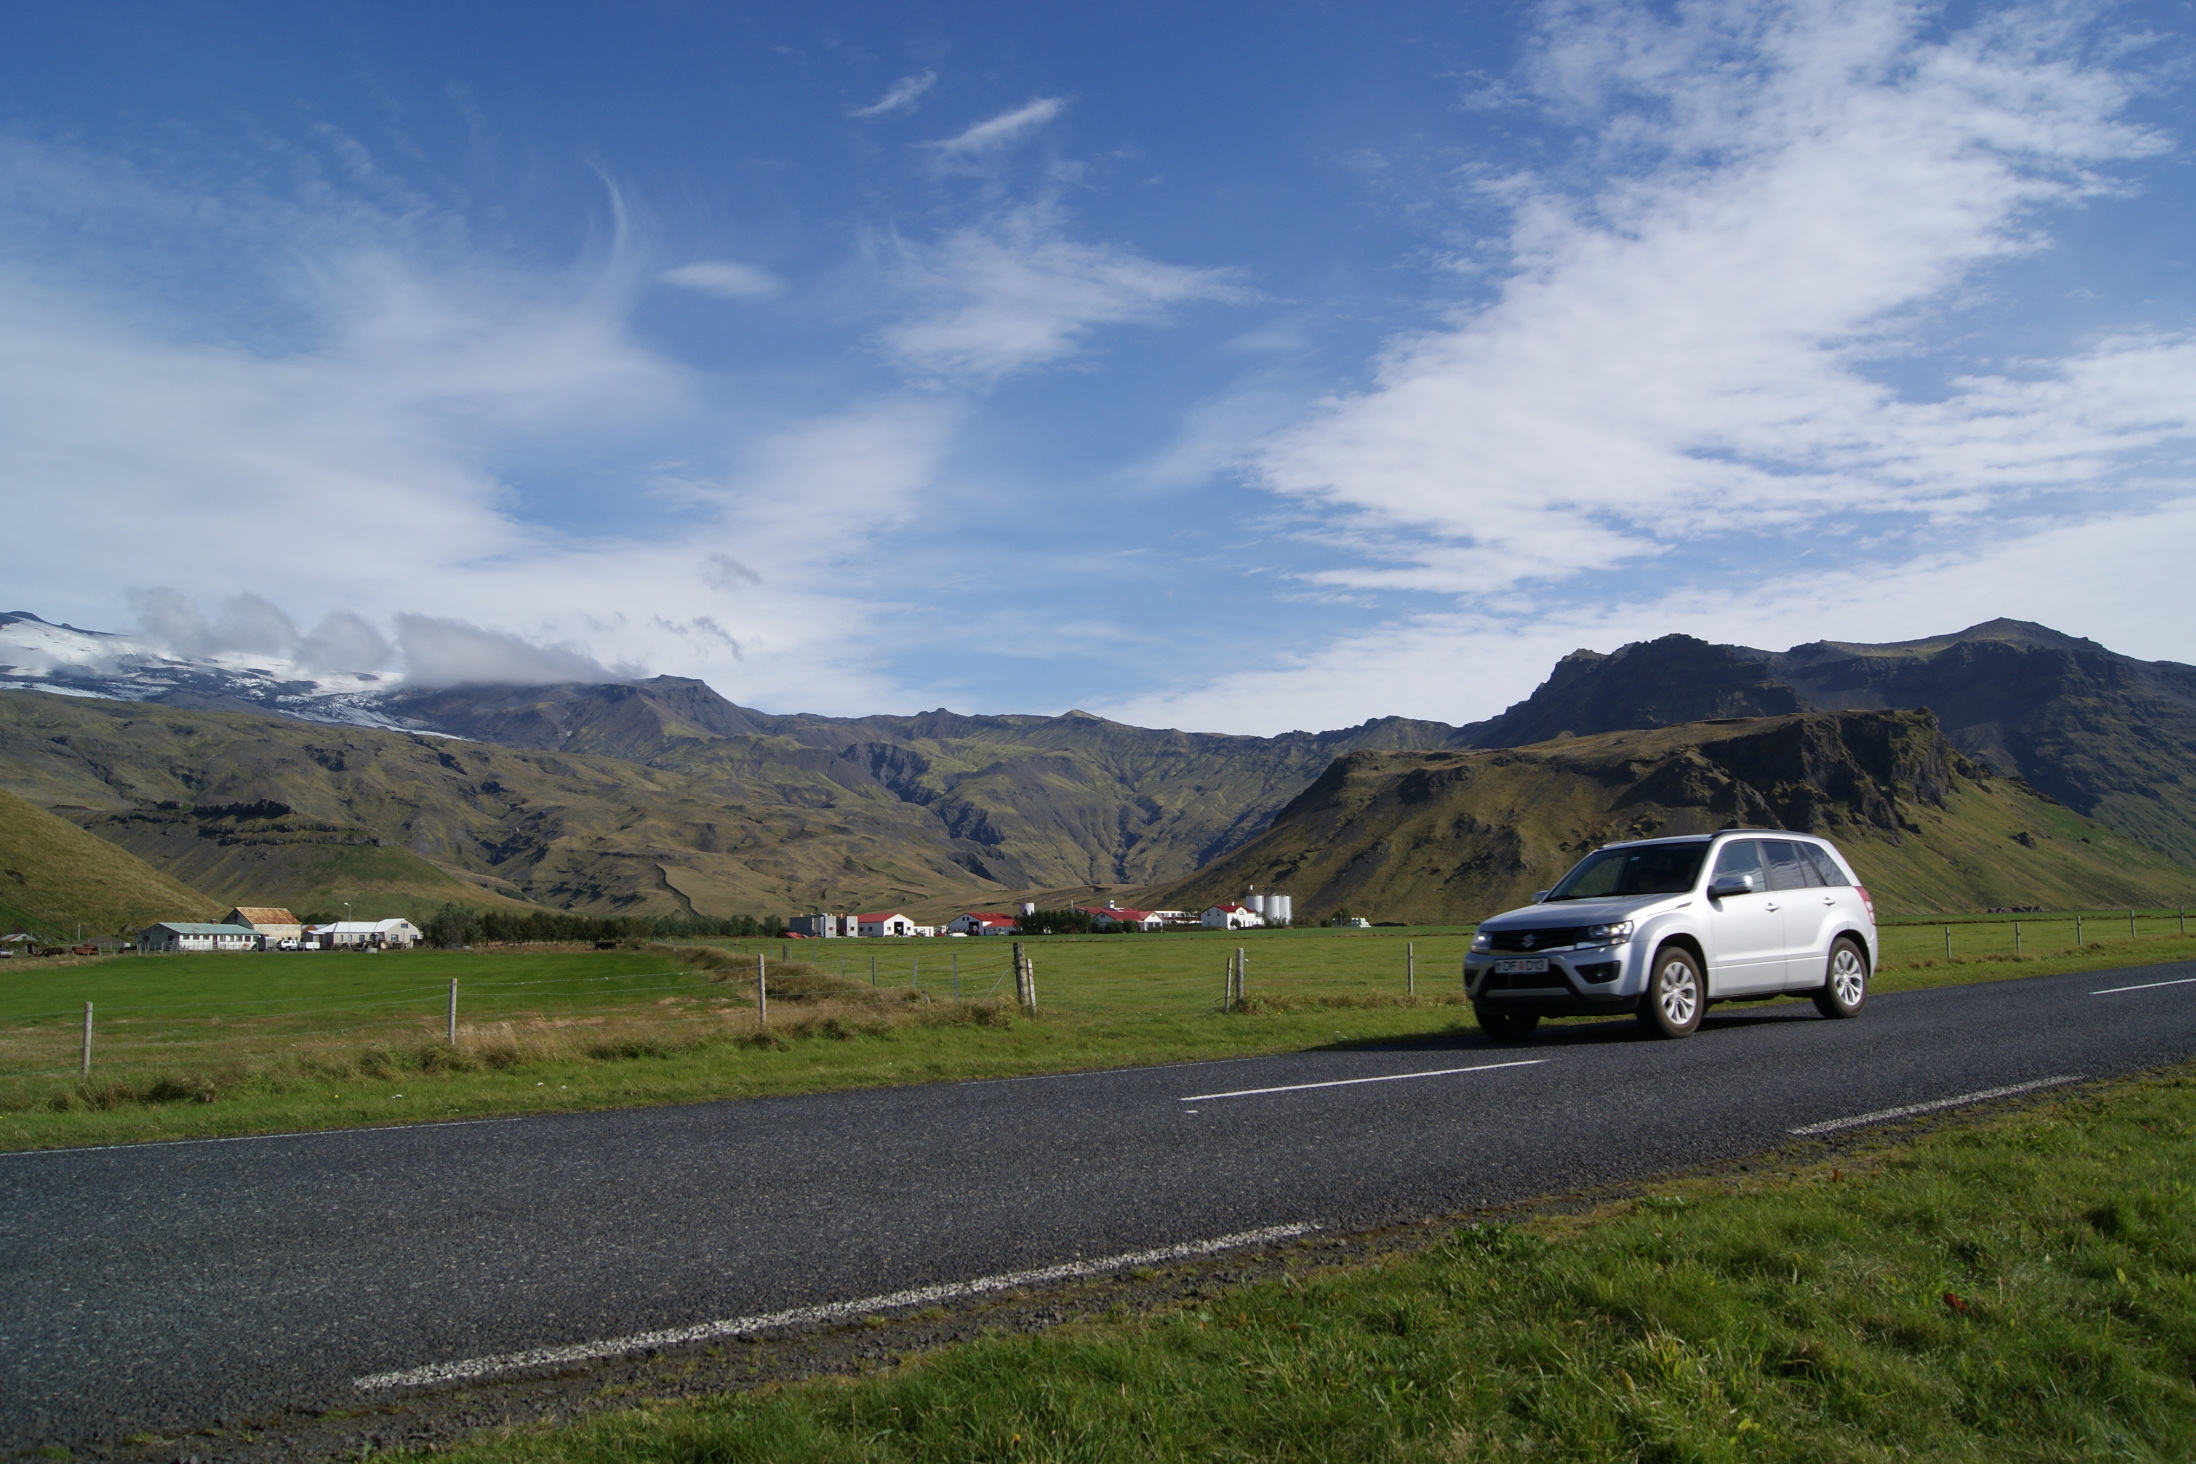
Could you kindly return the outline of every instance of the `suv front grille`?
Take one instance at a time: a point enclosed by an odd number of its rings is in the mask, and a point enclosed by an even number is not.
[[[1588,926],[1503,930],[1488,932],[1491,950],[1506,952],[1537,952],[1573,946],[1585,940]]]

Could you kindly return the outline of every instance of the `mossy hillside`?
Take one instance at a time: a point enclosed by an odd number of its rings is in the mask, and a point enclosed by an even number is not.
[[[131,854],[10,793],[0,789],[0,922],[9,931],[22,929],[51,940],[74,938],[80,921],[86,934],[115,933],[157,920],[210,920],[222,913],[216,899],[180,881]]]
[[[1303,916],[1337,909],[1408,921],[1473,920],[1524,903],[1593,848],[1618,839],[1704,833],[1735,824],[1821,832],[1846,851],[1886,915],[2036,904],[2054,908],[2173,905],[2196,896],[2196,872],[1966,760],[1950,747],[1927,712],[1800,714],[1595,735],[1506,750],[1354,754],[1339,760],[1257,840],[1165,893],[1170,902],[1192,905],[1258,888],[1290,889]]]

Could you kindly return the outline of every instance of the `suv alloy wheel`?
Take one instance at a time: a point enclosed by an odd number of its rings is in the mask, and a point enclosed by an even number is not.
[[[1673,945],[1658,950],[1637,1013],[1638,1020],[1651,1034],[1668,1039],[1689,1036],[1698,1028],[1705,1005],[1704,985],[1698,963],[1685,948]]]

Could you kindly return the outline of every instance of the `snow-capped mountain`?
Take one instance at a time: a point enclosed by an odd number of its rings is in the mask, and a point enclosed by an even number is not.
[[[0,612],[0,688],[157,703],[201,709],[271,711],[307,720],[412,730],[407,723],[376,708],[378,701],[403,685],[397,673],[337,672],[306,668],[287,660],[259,654],[221,653],[203,658],[184,658],[138,638],[48,622],[31,612]]]

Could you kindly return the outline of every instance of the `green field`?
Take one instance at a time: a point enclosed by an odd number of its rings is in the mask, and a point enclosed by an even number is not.
[[[886,1373],[629,1407],[575,1425],[491,1431],[447,1454],[468,1464],[686,1464],[690,1461],[1364,1460],[1407,1461],[2189,1460],[2196,1447],[2196,1081],[2183,1073],[2061,1097],[1910,1140],[1810,1159],[1803,1150],[1775,1177],[1673,1182],[1589,1216],[1460,1226],[1428,1251],[1370,1265],[1319,1272],[1306,1257],[1278,1282],[1210,1290],[1178,1310],[1076,1323],[1038,1336],[997,1336],[917,1357]]]
[[[0,1148],[40,1147],[683,1101],[1214,1058],[1462,1032],[1472,1025],[1458,979],[1469,928],[1042,937],[1025,942],[1036,964],[1039,1015],[1014,1010],[1007,941],[734,942],[602,952],[502,951],[157,956],[0,963]],[[2124,912],[2084,916],[2079,948],[2072,917],[2022,917],[2023,959],[2011,959],[2011,918],[1976,918],[1953,925],[1954,959],[1943,960],[1943,922],[1886,924],[1880,991],[2196,957],[2173,912],[2140,914],[2133,938]],[[1248,1010],[1221,1013],[1226,963],[1236,948],[1246,951]],[[764,1033],[749,973],[758,954],[769,960],[778,997]],[[80,1076],[84,1003],[93,1005],[92,1073]],[[458,982],[458,1042],[446,1041],[450,981]]]

